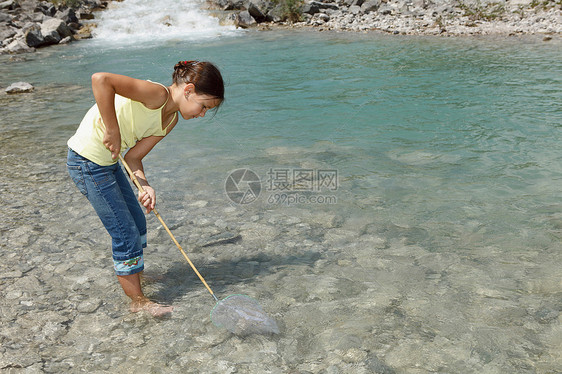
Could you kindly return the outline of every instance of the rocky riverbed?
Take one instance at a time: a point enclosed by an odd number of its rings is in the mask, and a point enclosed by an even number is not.
[[[141,313],[132,314],[113,273],[109,238],[90,206],[68,178],[65,168],[66,138],[75,130],[75,123],[58,115],[51,98],[86,101],[89,88],[68,85],[42,87],[24,95],[0,94],[4,123],[18,123],[18,127],[1,127],[0,232],[0,372],[5,373],[129,373],[418,373],[441,372],[464,373],[553,373],[562,371],[561,343],[560,246],[518,250],[479,245],[481,231],[466,233],[470,249],[433,249],[427,231],[391,219],[382,201],[368,195],[353,202],[362,208],[352,214],[341,208],[322,210],[299,206],[274,208],[258,204],[245,207],[229,203],[223,191],[195,170],[182,177],[153,168],[154,183],[162,186],[159,210],[219,298],[236,292],[254,296],[281,327],[280,335],[238,337],[214,326],[208,317],[214,302],[153,216],[149,218],[149,247],[146,252],[147,273],[157,279],[146,284],[147,295],[177,308],[169,319],[155,319]],[[326,144],[308,149],[270,148],[262,155],[275,164],[298,163],[301,158],[343,151]],[[374,212],[384,220],[375,224]],[[463,226],[450,237],[466,232]]]

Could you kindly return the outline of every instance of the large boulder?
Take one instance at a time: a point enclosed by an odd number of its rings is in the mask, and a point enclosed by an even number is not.
[[[241,11],[237,16],[236,21],[235,19],[235,24],[237,27],[246,28],[253,26],[255,26],[257,23],[253,17],[252,17],[248,11]]]
[[[64,21],[56,18],[51,18],[44,21],[41,25],[41,32],[44,38],[45,44],[58,44],[62,39],[72,35],[72,31],[66,24]]]
[[[393,12],[393,8],[389,5],[385,3],[378,7],[378,13],[384,15],[391,15]]]
[[[30,47],[32,47],[36,48],[44,44],[45,40],[40,27],[37,25],[32,26],[34,27],[29,28],[26,32],[24,37],[25,39],[26,44]]]
[[[57,18],[63,20],[66,24],[73,23],[77,23],[79,22],[78,18],[74,9],[70,8],[66,8],[65,10],[60,10],[55,14],[55,18]]]
[[[14,40],[10,43],[4,48],[4,52],[11,53],[21,53],[32,52],[36,50],[34,49],[36,48],[30,47],[26,44],[24,40],[20,39],[15,39],[17,40]]]
[[[364,13],[368,13],[373,12],[378,10],[381,4],[381,0],[366,0],[361,6],[361,11]]]
[[[267,14],[272,9],[272,5],[269,1],[265,0],[249,0],[247,4],[247,9],[250,14],[258,23],[267,21],[269,20]]]
[[[45,1],[41,1],[43,2],[38,3],[35,9],[36,12],[40,12],[47,16],[52,17],[56,14],[57,11],[55,6],[51,3]]]
[[[286,20],[287,18],[286,12],[284,11],[283,6],[282,4],[277,4],[271,9],[269,11],[267,15],[267,19],[273,22],[281,22]]]
[[[339,8],[337,4],[331,3],[324,3],[316,1],[310,1],[303,6],[303,13],[310,14],[312,15],[320,12],[320,10],[329,9],[334,10],[338,10]]]

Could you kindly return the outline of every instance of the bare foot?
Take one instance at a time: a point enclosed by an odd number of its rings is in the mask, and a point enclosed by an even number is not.
[[[142,311],[146,312],[150,314],[154,317],[162,317],[172,313],[174,307],[170,306],[163,305],[153,302],[146,298],[141,298],[143,299],[135,300],[131,302],[130,311],[134,313]]]

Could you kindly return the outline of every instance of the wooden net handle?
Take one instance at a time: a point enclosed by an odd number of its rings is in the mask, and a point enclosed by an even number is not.
[[[216,301],[219,301],[203,277],[189,258],[168,227],[156,209],[152,209],[158,219],[169,235],[175,244],[189,264],[206,288]],[[141,192],[144,192],[144,190],[128,165],[121,154],[119,154],[119,158],[121,162],[127,171],[134,183]]]

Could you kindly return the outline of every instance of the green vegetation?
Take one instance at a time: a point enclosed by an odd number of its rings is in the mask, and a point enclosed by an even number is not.
[[[557,5],[561,5],[562,4],[562,0],[533,0],[530,5],[531,8],[533,8],[541,10],[545,10],[545,11],[554,7]]]
[[[486,5],[482,5],[479,1],[474,5],[470,6],[466,4],[461,2],[459,6],[464,12],[464,16],[468,16],[470,20],[475,21],[479,20],[490,21],[500,19],[505,13],[505,5],[498,3],[491,3]]]
[[[76,8],[80,6],[82,2],[81,0],[48,0],[57,7],[64,6],[72,8]]]
[[[287,20],[290,22],[297,22],[302,21],[303,14],[302,9],[304,4],[304,0],[273,0],[272,2],[275,4],[281,4],[282,18]]]

